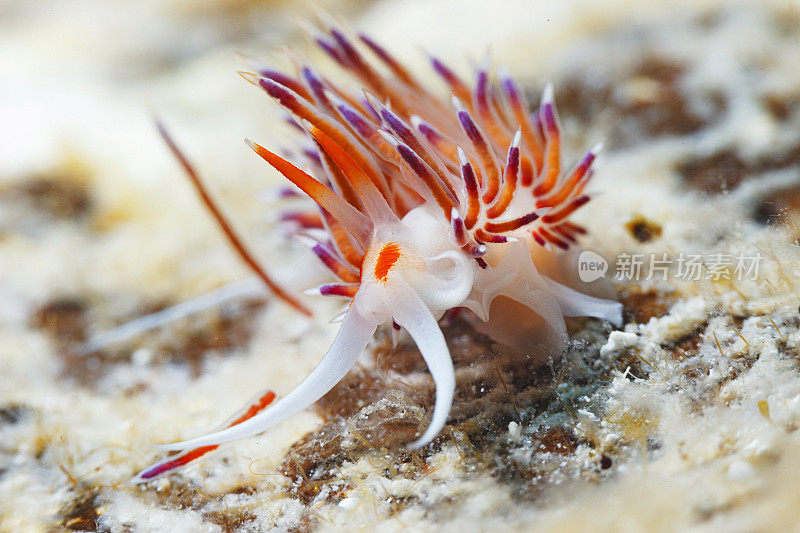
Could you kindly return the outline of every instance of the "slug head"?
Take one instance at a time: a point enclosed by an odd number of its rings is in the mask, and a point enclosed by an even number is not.
[[[359,308],[360,313],[381,322],[394,318],[393,308],[402,304],[404,294],[410,289],[416,293],[434,317],[438,318],[448,309],[460,306],[472,291],[477,264],[453,242],[449,225],[440,214],[423,205],[407,213],[400,222],[376,228],[374,239],[365,254],[362,266],[359,304],[366,308]]]

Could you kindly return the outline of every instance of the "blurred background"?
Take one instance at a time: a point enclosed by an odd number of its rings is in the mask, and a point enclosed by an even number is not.
[[[591,231],[583,245],[602,254],[732,251],[753,247],[773,255],[768,281],[752,287],[686,284],[616,287],[633,330],[654,318],[668,321],[647,333],[667,353],[688,350],[700,359],[723,348],[704,328],[722,316],[740,328],[745,320],[773,312],[781,335],[774,353],[797,353],[797,247],[800,237],[800,5],[796,1],[464,0],[230,0],[0,1],[0,529],[181,530],[252,527],[305,530],[357,518],[369,530],[373,511],[393,529],[404,507],[381,496],[377,485],[363,490],[379,504],[351,508],[320,500],[313,505],[246,470],[256,456],[265,470],[278,468],[285,450],[319,422],[312,414],[271,434],[276,448],[241,443],[235,469],[220,458],[205,463],[215,479],[192,470],[179,484],[183,492],[140,492],[122,484],[155,456],[151,445],[208,429],[266,384],[296,383],[323,353],[336,329],[326,323],[333,306],[311,323],[258,299],[106,353],[77,357],[79,343],[124,321],[196,296],[248,274],[219,234],[157,134],[153,117],[163,120],[231,218],[273,274],[288,286],[303,289],[312,273],[295,267],[306,253],[276,230],[277,204],[263,192],[281,180],[241,142],[248,136],[269,147],[292,148],[296,138],[271,99],[236,75],[252,59],[291,71],[290,49],[334,77],[337,69],[309,43],[303,22],[329,15],[383,43],[438,95],[448,95],[427,64],[427,52],[442,58],[467,80],[484,57],[514,73],[534,103],[551,80],[563,123],[565,160],[570,163],[595,142],[606,141],[593,188],[602,192],[578,217]],[[773,464],[751,477],[749,471],[799,448],[788,434],[800,423],[794,369],[755,370],[721,401],[723,385],[683,367],[668,388],[657,371],[636,393],[608,381],[597,397],[607,412],[661,406],[659,417],[631,416],[618,441],[645,451],[617,472],[617,492],[604,492],[598,458],[578,446],[550,455],[570,466],[562,477],[541,471],[482,466],[441,480],[410,498],[408,521],[425,520],[418,510],[451,509],[444,522],[505,528],[533,523],[563,529],[625,524],[639,531],[654,525],[756,527],[766,515],[777,524],[794,524],[796,484]],[[230,501],[258,515],[258,520],[229,521],[222,510]],[[668,322],[671,306],[700,296],[711,302],[698,316],[686,305]],[[538,491],[578,479],[579,498],[553,490],[543,504]],[[771,413],[753,403],[779,381]],[[755,495],[766,486],[773,487],[768,504]],[[502,487],[477,505],[485,486]],[[752,451],[759,435],[769,453]],[[751,411],[729,413],[738,400]],[[200,485],[212,495],[206,501],[195,494]],[[670,363],[690,365],[682,357],[666,355]],[[696,391],[688,401],[678,391]],[[791,460],[784,472],[800,470]]]

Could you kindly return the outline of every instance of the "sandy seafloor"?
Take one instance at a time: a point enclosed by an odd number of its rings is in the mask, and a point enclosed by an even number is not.
[[[755,280],[616,280],[612,284],[625,308],[625,326],[618,331],[595,320],[571,320],[572,342],[563,358],[541,369],[527,367],[524,355],[509,353],[459,323],[445,328],[457,366],[458,392],[451,423],[432,445],[412,454],[401,448],[426,423],[432,385],[417,352],[406,344],[393,352],[381,338],[347,379],[317,407],[259,436],[223,447],[182,471],[137,487],[128,480],[162,455],[154,446],[209,431],[265,386],[284,394],[315,366],[337,331],[327,323],[337,306],[309,298],[317,317],[310,321],[266,297],[234,302],[86,357],[76,351],[81,342],[127,320],[247,277],[154,132],[152,114],[162,117],[200,169],[226,210],[271,272],[298,291],[320,279],[306,250],[287,240],[275,221],[280,206],[263,193],[280,179],[240,142],[247,136],[272,146],[291,146],[294,139],[273,102],[234,73],[244,65],[237,51],[286,67],[283,44],[318,60],[293,22],[309,16],[308,6],[284,2],[202,0],[30,2],[0,1],[0,530],[5,531],[398,531],[800,531],[800,263],[800,6],[789,2],[496,2],[422,1],[325,3],[328,9],[387,45],[436,91],[443,90],[426,65],[423,49],[441,55],[467,77],[486,52],[516,75],[535,99],[548,79],[555,83],[570,161],[598,140],[607,141],[592,189],[601,193],[576,218],[591,229],[582,246],[612,258],[622,254],[760,254],[763,258]]]

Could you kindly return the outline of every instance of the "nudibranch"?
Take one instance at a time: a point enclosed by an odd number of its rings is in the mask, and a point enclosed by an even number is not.
[[[586,230],[568,219],[591,199],[586,190],[599,146],[589,150],[571,170],[562,172],[561,133],[551,85],[545,87],[538,110],[531,112],[524,93],[507,72],[492,73],[486,64],[478,68],[476,82],[471,88],[438,58],[430,61],[453,95],[450,102],[430,94],[400,62],[366,34],[353,38],[336,26],[314,34],[315,43],[358,82],[354,90],[344,89],[292,55],[297,67],[295,75],[260,67],[240,75],[275,99],[288,113],[288,122],[306,137],[294,164],[251,140],[246,143],[314,202],[313,209],[285,216],[336,280],[313,289],[314,294],[347,299],[338,334],[321,362],[292,392],[220,431],[163,447],[169,450],[208,450],[222,443],[258,434],[312,405],[335,386],[353,366],[382,323],[406,330],[418,347],[436,384],[435,404],[429,426],[409,447],[418,448],[430,443],[444,427],[454,398],[455,380],[453,364],[438,320],[449,310],[460,309],[476,323],[488,323],[488,335],[531,352],[538,339],[529,332],[532,316],[544,324],[550,338],[562,342],[567,335],[563,316],[590,316],[621,324],[621,304],[589,296],[554,281],[539,266],[541,257],[572,247]],[[302,311],[303,306],[258,269],[278,297]]]

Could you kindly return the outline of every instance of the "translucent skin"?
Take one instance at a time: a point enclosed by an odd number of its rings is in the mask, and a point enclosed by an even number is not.
[[[432,420],[426,431],[408,447],[414,449],[428,444],[444,428],[452,404],[455,388],[455,376],[450,354],[437,321],[447,309],[465,307],[484,320],[489,319],[491,302],[500,295],[515,300],[543,318],[561,340],[567,339],[563,316],[594,316],[617,324],[621,323],[621,305],[615,302],[586,296],[538,274],[533,264],[527,242],[523,241],[502,245],[495,263],[484,269],[454,243],[448,222],[429,206],[424,204],[409,212],[401,221],[376,227],[371,244],[364,256],[361,282],[331,348],[320,363],[300,385],[266,411],[236,426],[198,438],[164,446],[165,449],[176,450],[217,444],[255,435],[309,407],[336,385],[352,367],[380,324],[393,321],[408,331],[420,350],[436,385],[436,398]],[[387,268],[382,252],[390,246],[400,251]]]
[[[315,39],[332,58],[362,82],[361,91],[346,92],[301,64],[296,78],[263,68],[242,75],[278,101],[290,114],[292,124],[304,132],[315,149],[304,150],[307,172],[250,140],[251,148],[315,202],[317,209],[297,217],[297,233],[311,240],[312,249],[338,281],[318,287],[318,294],[349,298],[337,337],[317,367],[291,392],[251,418],[208,435],[162,447],[173,451],[213,445],[255,435],[307,408],[334,387],[354,365],[379,325],[393,322],[409,332],[425,360],[436,385],[436,401],[430,425],[409,447],[426,446],[445,426],[456,390],[453,363],[437,321],[447,309],[463,308],[481,330],[528,355],[533,366],[559,354],[567,335],[563,316],[590,316],[621,324],[621,304],[588,296],[554,281],[537,270],[534,258],[555,248],[568,249],[585,230],[567,219],[591,199],[585,191],[599,146],[589,150],[570,172],[561,173],[560,129],[551,86],[545,88],[540,109],[531,115],[523,94],[505,73],[499,86],[490,85],[487,67],[480,67],[473,92],[436,58],[432,64],[454,94],[451,107],[425,91],[401,65],[366,35],[359,38],[393,76],[381,78],[339,28],[332,27]]]

